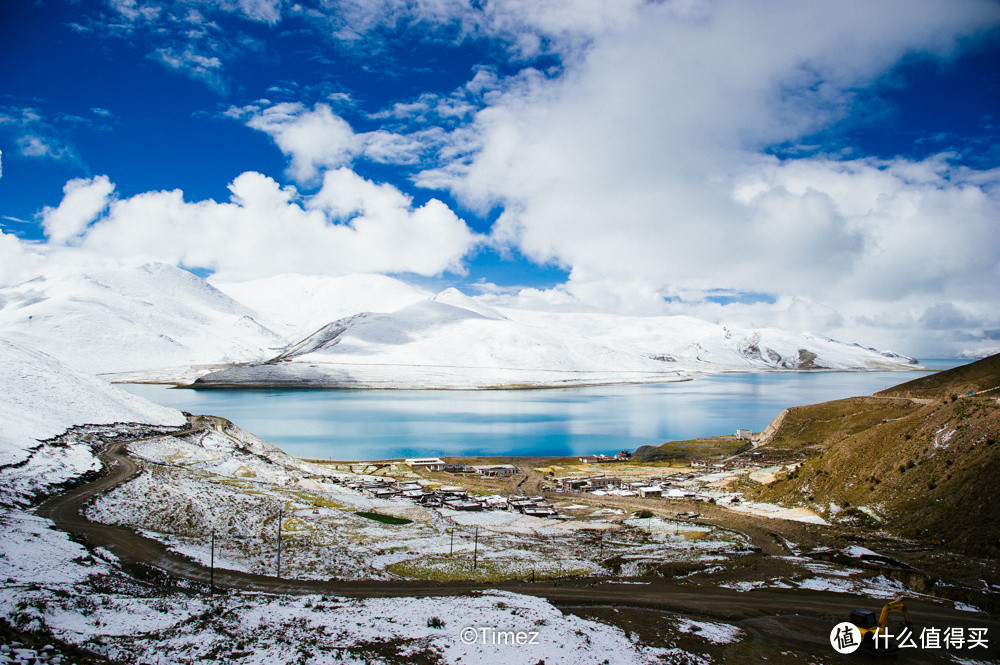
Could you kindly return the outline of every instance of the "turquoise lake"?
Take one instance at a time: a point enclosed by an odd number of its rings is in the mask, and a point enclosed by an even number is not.
[[[506,455],[576,455],[634,449],[641,445],[705,436],[732,434],[738,427],[761,431],[783,408],[857,395],[865,395],[922,376],[927,372],[824,372],[780,373],[716,374],[678,383],[535,390],[489,391],[311,390],[192,390],[153,385],[126,384],[125,388],[152,401],[189,412],[222,416],[295,456],[317,459],[365,460],[423,456]],[[926,361],[925,366],[940,369],[960,365],[960,361]]]

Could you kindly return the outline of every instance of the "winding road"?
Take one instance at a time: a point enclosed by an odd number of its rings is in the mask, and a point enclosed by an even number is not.
[[[713,586],[683,586],[674,582],[637,583],[633,580],[578,578],[532,582],[513,581],[496,584],[465,582],[440,583],[421,580],[365,581],[280,579],[269,576],[216,568],[213,575],[216,588],[284,594],[326,594],[353,598],[455,596],[494,589],[498,589],[541,597],[566,610],[601,607],[649,609],[735,622],[749,621],[765,640],[790,640],[819,654],[830,653],[827,638],[830,629],[857,607],[879,608],[883,601],[847,594],[797,589],[757,589],[745,592]],[[172,576],[198,582],[207,589],[213,573],[206,567],[129,528],[92,522],[82,514],[86,503],[141,473],[140,465],[125,453],[126,440],[110,443],[100,455],[105,474],[90,482],[46,500],[35,509],[39,516],[52,520],[58,528],[81,540],[88,546],[105,548],[127,565],[151,566]],[[944,628],[950,626],[987,627],[990,635],[1000,639],[1000,621],[986,614],[957,611],[948,603],[919,600],[906,600],[917,624]],[[217,426],[211,418],[193,418],[191,433]],[[814,628],[803,633],[800,623],[804,620]],[[786,627],[793,619],[798,622],[796,631]]]

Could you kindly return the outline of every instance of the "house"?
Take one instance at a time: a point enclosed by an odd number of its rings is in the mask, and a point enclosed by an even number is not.
[[[753,434],[751,430],[745,429],[736,429],[736,438],[740,440],[752,440]]]
[[[498,465],[476,465],[472,467],[477,473],[483,476],[494,477],[507,477],[519,474],[521,469],[513,465],[509,464],[500,464]]]
[[[562,478],[557,480],[557,484],[559,488],[565,491],[577,491],[585,488],[589,482],[589,478]]]
[[[498,495],[485,496],[483,499],[489,509],[503,509],[507,507],[507,499]]]
[[[662,497],[662,490],[660,487],[650,486],[642,486],[635,488],[635,490],[641,498],[658,498]]]
[[[416,498],[417,503],[426,507],[440,507],[443,505],[443,501],[439,495],[431,493],[429,494],[425,494]]]
[[[598,476],[600,477],[594,477],[589,479],[588,487],[591,489],[601,489],[611,487],[619,487],[622,485],[622,481],[618,478],[614,477]]]
[[[454,474],[475,473],[475,469],[471,465],[452,463],[446,463],[442,470],[446,472]]]
[[[404,460],[407,465],[414,468],[424,468],[432,472],[443,471],[445,466],[445,462],[438,458],[409,458]]]
[[[542,506],[534,505],[524,507],[521,512],[525,515],[536,517],[553,517],[557,515],[557,511],[552,506]]]
[[[444,506],[454,510],[465,511],[483,511],[486,505],[481,501],[470,499],[457,499],[448,499],[444,501]]]
[[[399,491],[394,488],[389,487],[385,485],[367,484],[361,489],[362,493],[371,498],[384,499],[390,499],[399,495]]]
[[[512,511],[523,512],[523,508],[534,506],[533,502],[528,498],[523,496],[510,496],[507,500],[508,509]]]

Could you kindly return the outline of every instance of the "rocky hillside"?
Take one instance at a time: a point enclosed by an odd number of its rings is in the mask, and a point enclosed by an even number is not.
[[[790,409],[770,442],[760,449],[773,455],[801,452],[810,456],[799,468],[770,485],[750,489],[761,499],[808,506],[835,522],[853,523],[862,528],[883,526],[902,535],[970,553],[1000,556],[1000,486],[995,479],[1000,476],[1000,402],[989,394],[955,398],[955,386],[1000,385],[996,356],[963,368],[949,377],[947,371],[929,378],[938,379],[936,389],[949,395],[940,399],[922,398],[917,403],[908,398],[856,398]],[[884,393],[922,391],[922,395],[930,394],[930,386],[911,387],[922,379],[889,390]]]
[[[993,395],[1000,394],[1000,357],[1000,353],[975,362],[904,383],[876,394],[882,396],[941,398],[949,396],[957,396],[988,391]]]

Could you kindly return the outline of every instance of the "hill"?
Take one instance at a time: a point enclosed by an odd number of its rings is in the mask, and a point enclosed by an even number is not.
[[[972,554],[1000,556],[1000,487],[994,480],[1000,475],[1000,401],[989,396],[930,398],[889,397],[893,394],[927,395],[986,385],[995,379],[996,357],[928,377],[934,381],[919,383],[922,379],[897,386],[875,397],[854,398],[789,409],[773,429],[773,438],[756,450],[776,459],[807,455],[801,466],[768,485],[749,487],[749,493],[759,499],[810,507],[831,521],[865,528],[883,527],[906,537],[928,541]]]
[[[18,286],[0,289],[0,335],[40,350],[88,373],[109,373],[166,368],[186,368],[192,365],[242,362],[269,357],[286,343],[285,338],[261,323],[256,312],[229,297],[191,273],[169,265],[153,263],[136,268],[95,268],[44,275]]]
[[[243,282],[224,282],[209,278],[209,282],[225,294],[258,312],[268,320],[287,327],[292,333],[291,337],[302,337],[333,321],[362,312],[391,312],[428,298],[433,294],[390,277],[370,274],[353,274],[337,276],[284,274]]]
[[[875,394],[881,396],[941,398],[950,395],[961,395],[1000,388],[1000,354],[996,354],[969,364],[943,371],[892,387]]]
[[[387,314],[363,313],[336,321],[292,345],[269,362],[244,365],[207,374],[196,382],[199,387],[261,386],[440,388],[510,388],[601,383],[666,381],[679,379],[679,371],[668,363],[596,343],[581,337],[566,335],[512,321],[482,306],[467,310],[459,293],[446,292],[441,299],[427,299]]]
[[[99,426],[119,423],[178,426],[186,424],[186,418],[178,411],[151,403],[95,377],[77,372],[46,354],[0,338],[0,389],[5,397],[0,402],[0,467],[4,472],[0,480],[0,504],[19,503],[32,495],[100,466],[85,436],[58,442],[50,441],[75,426]]]
[[[680,367],[702,371],[821,370],[898,370],[914,368],[918,364],[915,359],[888,351],[882,352],[808,333],[794,333],[772,328],[750,328],[716,323],[682,315],[666,316],[630,316],[596,312],[552,312],[496,308],[501,313],[512,320],[567,335],[582,336],[592,341],[674,363]]]
[[[611,314],[534,312],[492,307],[453,288],[390,312],[362,312],[336,320],[292,344],[266,362],[255,362],[213,372],[197,380],[197,387],[438,388],[521,388],[622,383],[646,383],[678,380],[700,371],[783,369],[902,369],[911,367],[914,360],[812,335],[798,335],[771,329],[749,330],[733,328],[685,317],[628,317]]]

